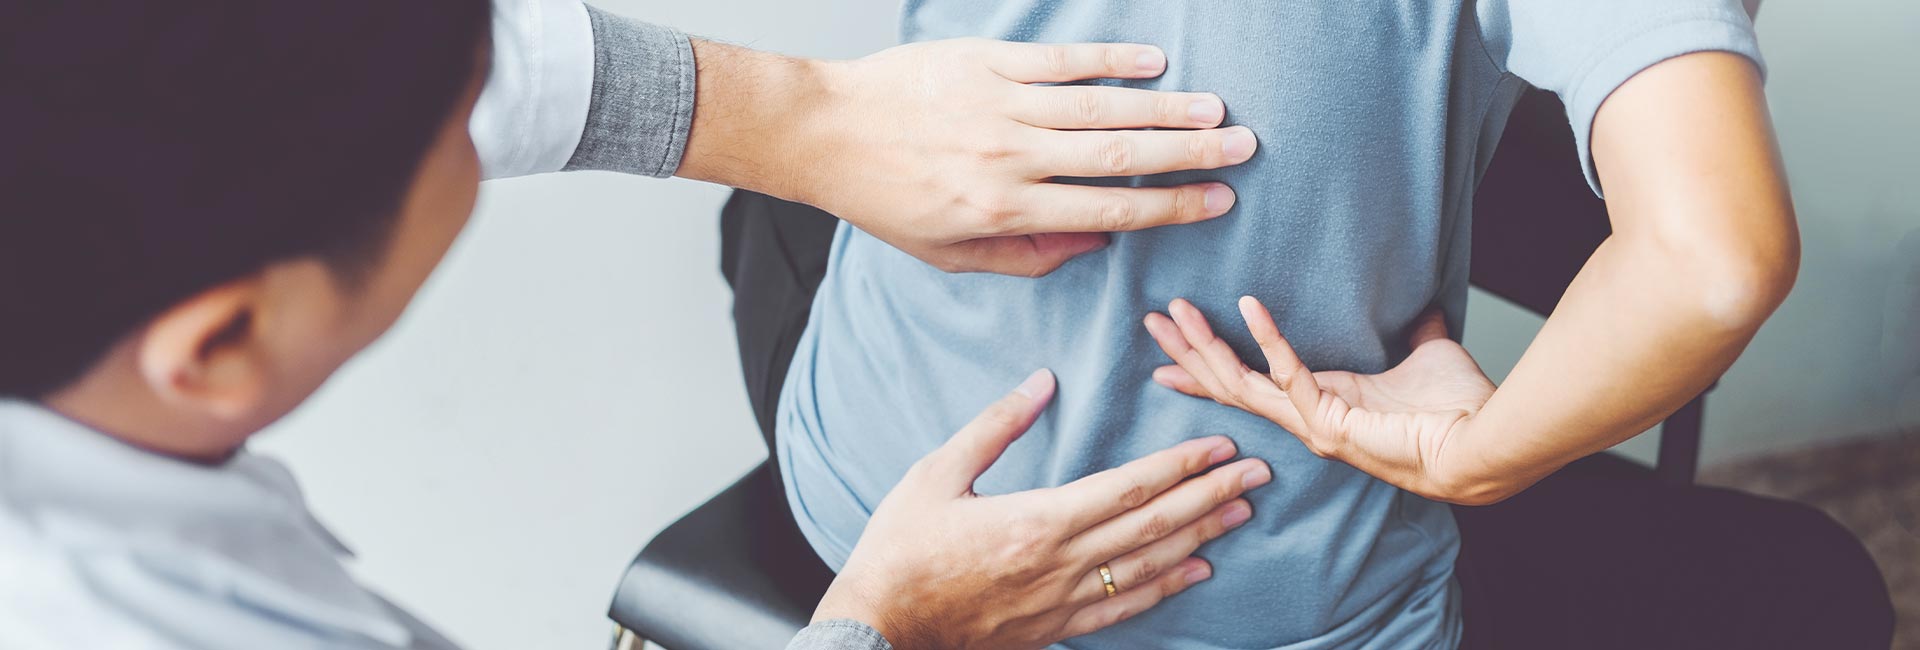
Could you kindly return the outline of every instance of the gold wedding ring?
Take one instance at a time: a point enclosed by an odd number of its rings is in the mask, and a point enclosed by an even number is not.
[[[1115,583],[1111,570],[1107,564],[1100,564],[1098,569],[1106,594],[1106,596],[1110,598],[1118,594],[1119,590]]]

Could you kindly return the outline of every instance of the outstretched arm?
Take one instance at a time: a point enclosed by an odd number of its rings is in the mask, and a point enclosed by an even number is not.
[[[796,58],[690,38],[672,28],[635,21],[570,0],[496,0],[493,68],[471,127],[488,179],[565,170],[605,170],[661,177],[673,175],[739,187],[814,205],[941,269],[1036,276],[1107,244],[1107,234],[1221,217],[1234,203],[1233,191],[1217,181],[1162,188],[1089,187],[1053,182],[1058,177],[1111,177],[1218,168],[1243,163],[1253,156],[1257,140],[1247,127],[1221,127],[1226,108],[1214,94],[1090,86],[1039,85],[1103,78],[1144,79],[1160,76],[1168,63],[1159,48],[1134,44],[1033,44],[961,39],[898,46],[858,60],[830,61]]]
[[[1606,194],[1614,232],[1586,264],[1506,382],[1496,390],[1432,314],[1415,327],[1412,355],[1398,367],[1378,375],[1311,371],[1298,360],[1262,305],[1243,299],[1242,312],[1273,369],[1269,376],[1245,368],[1191,305],[1176,300],[1168,316],[1151,314],[1146,325],[1176,364],[1155,373],[1162,384],[1259,413],[1284,426],[1322,456],[1338,459],[1409,491],[1453,503],[1485,505],[1516,494],[1569,462],[1619,443],[1668,416],[1723,373],[1790,290],[1798,265],[1798,234],[1757,71],[1748,58],[1710,51],[1669,59],[1636,75],[1606,99],[1594,121],[1592,155]]]

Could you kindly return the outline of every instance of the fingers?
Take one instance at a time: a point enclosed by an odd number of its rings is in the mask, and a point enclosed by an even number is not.
[[[1126,511],[1075,536],[1068,544],[1073,555],[1079,557],[1116,557],[1126,552],[1149,545],[1173,534],[1222,505],[1238,498],[1248,490],[1270,482],[1273,474],[1262,460],[1249,458],[1222,466],[1202,476],[1177,485],[1139,507]]]
[[[1181,443],[1118,467],[1087,476],[1059,488],[1048,499],[1060,509],[1056,516],[1068,521],[1070,530],[1077,534],[1114,517],[1142,506],[1188,477],[1235,456],[1238,448],[1225,436],[1211,436]]]
[[[949,262],[937,266],[950,272],[983,272],[1022,277],[1039,277],[1049,274],[1074,257],[1106,247],[1110,240],[1105,233],[1060,232],[983,238],[961,242],[948,247],[942,254]]]
[[[1447,339],[1448,335],[1444,312],[1438,309],[1431,309],[1423,314],[1416,322],[1410,337],[1410,349],[1417,348],[1426,343],[1431,341]]]
[[[1166,365],[1155,369],[1152,376],[1155,382],[1162,385],[1193,397],[1211,398],[1204,387],[1199,384],[1191,375],[1178,365]]]
[[[1246,404],[1245,396],[1249,394],[1247,382],[1251,377],[1263,382],[1267,381],[1245,365],[1234,350],[1223,340],[1214,335],[1209,324],[1203,314],[1185,299],[1175,299],[1169,306],[1169,313],[1192,348],[1198,351],[1201,358],[1226,392],[1222,397],[1242,405]]]
[[[1188,393],[1196,396],[1219,400],[1224,400],[1227,392],[1199,351],[1194,349],[1180,330],[1180,326],[1167,316],[1156,312],[1148,315],[1144,320],[1145,327],[1164,352],[1203,393]]]
[[[1264,376],[1246,366],[1228,344],[1214,335],[1204,316],[1186,300],[1175,300],[1168,306],[1172,317],[1150,313],[1145,324],[1155,340],[1177,365],[1155,370],[1154,377],[1157,382],[1189,395],[1207,398],[1261,415],[1292,431],[1299,431],[1305,425],[1298,408],[1276,379],[1282,375]],[[1264,321],[1265,335],[1255,334],[1272,363],[1276,352],[1269,347],[1275,342],[1285,346],[1270,318],[1262,308],[1257,315],[1249,314],[1243,305],[1243,315],[1249,319],[1249,328],[1258,331]],[[1286,346],[1283,351],[1290,356],[1291,348]]]
[[[1107,564],[1116,586],[1123,592],[1155,580],[1190,556],[1202,545],[1242,525],[1252,517],[1252,507],[1243,498],[1221,505],[1205,516],[1189,524],[1174,534],[1114,559]],[[1089,578],[1076,587],[1070,600],[1073,605],[1086,605],[1107,597],[1097,570],[1089,572]]]
[[[923,461],[925,475],[935,489],[956,495],[970,492],[974,481],[996,461],[1009,445],[1028,429],[1050,400],[1055,390],[1055,379],[1050,371],[1042,369],[1029,376],[1019,387],[989,407]]]
[[[1040,131],[1036,136],[1040,151],[1036,160],[1040,167],[1035,174],[1044,177],[1107,177],[1144,175],[1186,170],[1214,169],[1243,163],[1252,157],[1258,146],[1257,138],[1248,127],[1232,126],[1220,129],[1131,131]]]
[[[1239,302],[1239,307],[1251,333],[1268,362],[1272,379],[1286,394],[1305,424],[1313,422],[1319,411],[1321,392],[1313,375],[1279,331],[1268,310],[1256,299],[1244,295]],[[1298,429],[1294,429],[1296,433],[1305,433]]]
[[[1024,195],[1030,208],[1009,226],[1014,234],[1119,232],[1200,221],[1224,215],[1236,201],[1233,191],[1222,183],[1204,183],[1162,188],[1125,188],[1080,186],[1055,183],[1041,183],[1030,186]]]
[[[1159,48],[1147,45],[1129,44],[1050,44],[989,42],[985,46],[982,58],[991,70],[1010,80],[1023,83],[1052,83],[1104,78],[1136,79],[1158,77],[1166,68],[1166,57]]]
[[[1210,93],[1166,92],[1103,86],[1053,86],[1049,87],[1022,87],[1015,97],[1013,118],[1029,125],[1049,129],[1132,129],[1147,128],[1208,129],[1219,125],[1225,116],[1224,106],[1219,97]]]
[[[1111,598],[1104,598],[1075,612],[1063,628],[1063,635],[1068,638],[1091,633],[1114,625],[1155,606],[1165,599],[1211,577],[1213,568],[1200,558],[1189,558],[1151,582],[1128,588]]]

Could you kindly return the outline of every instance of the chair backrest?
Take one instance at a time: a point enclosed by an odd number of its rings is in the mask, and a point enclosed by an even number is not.
[[[1475,194],[1470,272],[1472,284],[1543,316],[1551,312],[1578,271],[1611,231],[1605,205],[1587,185],[1562,103],[1550,92],[1529,89],[1514,109],[1500,144]]]

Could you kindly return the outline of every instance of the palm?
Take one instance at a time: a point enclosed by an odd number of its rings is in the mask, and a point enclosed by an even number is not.
[[[1425,315],[1415,327],[1410,357],[1388,371],[1373,375],[1341,371],[1311,372],[1296,356],[1264,308],[1250,298],[1242,300],[1242,314],[1273,370],[1268,376],[1248,369],[1229,347],[1213,334],[1203,315],[1183,300],[1170,305],[1171,318],[1154,313],[1147,318],[1147,328],[1176,365],[1156,370],[1155,380],[1190,395],[1205,397],[1266,417],[1295,434],[1316,454],[1335,457],[1352,448],[1365,449],[1367,454],[1414,463],[1438,451],[1457,425],[1479,411],[1496,388],[1461,345],[1447,338],[1444,324],[1437,314]]]
[[[1495,388],[1463,346],[1449,339],[1439,339],[1424,343],[1399,365],[1383,373],[1366,375],[1343,371],[1326,371],[1315,373],[1315,378],[1322,389],[1344,400],[1354,408],[1380,413],[1434,412],[1442,411],[1476,412],[1491,395]]]
[[[1449,339],[1441,338],[1424,342],[1401,364],[1381,374],[1367,375],[1343,371],[1314,372],[1314,379],[1331,404],[1327,408],[1342,413],[1327,420],[1345,430],[1346,435],[1365,445],[1370,439],[1388,441],[1409,441],[1423,449],[1432,449],[1462,420],[1476,413],[1496,389],[1463,346]]]

